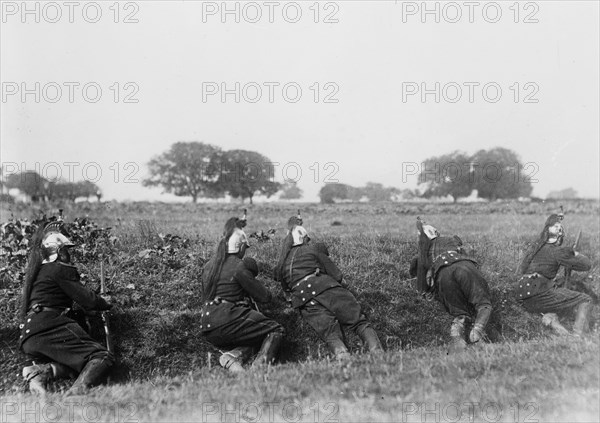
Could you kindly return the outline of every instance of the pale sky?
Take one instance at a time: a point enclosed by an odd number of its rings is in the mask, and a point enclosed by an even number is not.
[[[302,171],[298,183],[308,201],[315,200],[327,176],[358,187],[370,181],[400,188],[416,188],[417,176],[402,173],[413,163],[456,150],[469,152],[501,146],[514,150],[535,174],[534,195],[544,197],[549,191],[573,187],[584,197],[599,197],[599,3],[595,1],[550,1],[528,2],[476,2],[472,9],[463,2],[426,2],[431,11],[439,8],[439,24],[434,13],[423,15],[422,2],[386,1],[288,2],[227,2],[227,8],[239,10],[239,24],[234,13],[223,15],[222,2],[164,1],[115,2],[27,3],[30,13],[23,12],[23,2],[2,2],[1,55],[1,160],[6,170],[37,168],[53,178],[59,169],[64,179],[91,179],[101,187],[107,200],[173,199],[134,182],[146,177],[146,163],[178,141],[202,141],[227,149],[254,149],[277,163],[277,180],[282,181],[284,164],[292,178],[298,166]],[[210,95],[208,88],[230,89],[223,102],[220,93]],[[239,103],[235,101],[236,81],[239,85]],[[302,97],[292,103],[298,86]],[[422,100],[421,87],[431,91]],[[254,103],[258,87],[263,96]],[[94,103],[98,87],[102,96]]]

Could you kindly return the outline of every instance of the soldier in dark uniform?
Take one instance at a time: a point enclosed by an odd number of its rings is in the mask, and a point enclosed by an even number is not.
[[[347,359],[350,355],[344,340],[343,327],[354,331],[372,352],[384,351],[376,333],[362,312],[359,304],[355,297],[341,285],[342,273],[329,257],[326,248],[321,244],[309,245],[309,238],[305,229],[301,226],[302,222],[299,216],[291,218],[288,222],[289,232],[283,242],[282,248],[273,277],[280,282],[285,293],[291,297],[291,305],[300,311],[301,316],[316,332],[338,359]]]
[[[33,240],[23,292],[21,311],[24,321],[20,326],[21,330],[19,345],[32,364],[23,368],[23,376],[28,383],[31,391],[42,394],[46,392],[46,385],[52,378],[67,377],[79,375],[69,391],[74,394],[82,393],[101,379],[114,363],[114,357],[104,346],[92,339],[80,325],[65,315],[75,301],[86,310],[107,310],[112,306],[103,298],[81,284],[77,270],[70,262],[69,247],[74,245],[63,233],[62,222],[53,222],[46,225],[41,225]]]
[[[492,313],[492,306],[487,282],[478,268],[475,260],[464,252],[462,241],[458,236],[442,237],[434,227],[425,224],[419,218],[416,225],[419,230],[419,255],[412,260],[410,268],[410,274],[417,277],[417,286],[420,291],[433,294],[442,304],[448,313],[454,317],[450,332],[451,340],[449,352],[457,352],[463,350],[467,345],[465,332],[467,324],[473,323],[467,339],[472,343],[487,339],[486,329]]]
[[[202,276],[204,305],[201,316],[201,330],[205,338],[215,346],[226,351],[221,355],[219,362],[223,367],[231,371],[243,371],[243,363],[257,347],[261,347],[253,362],[253,366],[272,364],[284,334],[283,326],[259,312],[253,300],[265,302],[271,301],[271,294],[263,284],[255,278],[258,274],[258,268],[255,261],[244,256],[248,243],[246,235],[242,229],[246,224],[245,218],[231,218],[226,223],[223,237],[218,245],[216,253],[206,265]]]
[[[574,334],[580,336],[588,330],[589,323],[588,318],[592,300],[590,295],[560,287],[555,279],[561,265],[576,271],[588,271],[591,267],[591,261],[585,256],[571,248],[561,246],[564,238],[564,231],[562,223],[562,214],[554,214],[548,217],[538,240],[529,247],[518,269],[519,277],[516,288],[516,297],[526,310],[532,313],[543,313],[542,322],[559,334],[565,335],[570,333],[558,320],[558,314],[566,314],[575,311],[576,319],[573,328]]]

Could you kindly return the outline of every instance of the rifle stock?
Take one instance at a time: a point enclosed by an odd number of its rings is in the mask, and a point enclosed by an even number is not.
[[[565,267],[564,275],[565,277],[564,285],[568,290],[570,287],[570,281],[571,277],[572,269],[571,267]],[[579,248],[579,245],[582,233],[582,230],[579,230],[575,243],[573,246],[573,252],[577,252]]]
[[[101,314],[102,319],[105,333],[106,347],[109,352],[114,353],[114,347],[110,330],[110,317],[108,311],[102,311]],[[105,284],[103,262],[101,258],[100,267],[100,274],[101,294],[106,294],[106,288]]]

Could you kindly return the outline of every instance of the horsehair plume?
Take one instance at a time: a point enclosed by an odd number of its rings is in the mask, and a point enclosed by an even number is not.
[[[243,221],[236,217],[230,217],[226,222],[224,226],[223,237],[224,240],[226,241],[230,238],[233,233],[235,229],[240,227],[240,222],[244,222]]]
[[[518,275],[522,275],[526,273],[533,259],[545,244],[549,237],[549,227],[556,223],[556,221],[560,222],[564,217],[561,206],[561,214],[553,214],[548,217],[538,238],[533,242],[529,244],[525,251],[522,261],[517,267],[516,274]]]
[[[418,253],[416,277],[417,279],[416,286],[419,291],[424,292],[428,292],[433,288],[428,285],[427,278],[427,273],[432,264],[429,252],[432,242],[423,230],[423,225],[425,225],[425,221],[418,216],[417,219],[416,226],[419,232],[418,243]]]
[[[243,214],[241,218],[236,218],[236,225],[239,229],[243,229],[247,224],[247,209],[243,209]]]
[[[215,298],[216,292],[216,283],[220,275],[224,263],[227,257],[227,244],[229,239],[236,229],[240,227],[240,223],[245,221],[235,217],[231,217],[225,222],[223,235],[217,245],[215,253],[206,266],[202,279],[203,301],[209,301]],[[207,277],[203,277],[205,273]]]
[[[30,248],[28,260],[27,262],[19,312],[20,319],[24,319],[29,307],[29,300],[33,283],[37,277],[42,264],[43,259],[41,249],[41,242],[46,233],[45,228],[48,226],[45,214],[36,231],[33,235],[30,244]]]
[[[56,221],[49,223],[43,227],[43,234],[47,234],[51,232],[61,232],[62,226],[62,222]]]

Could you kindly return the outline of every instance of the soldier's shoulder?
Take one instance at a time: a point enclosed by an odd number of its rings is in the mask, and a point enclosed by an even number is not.
[[[61,279],[74,280],[79,281],[80,277],[77,267],[73,265],[60,262],[55,262],[57,263],[56,268],[56,276]]]
[[[58,261],[53,262],[55,263],[59,266],[68,268],[72,269],[77,270],[77,267],[75,265],[67,263],[60,262]]]

